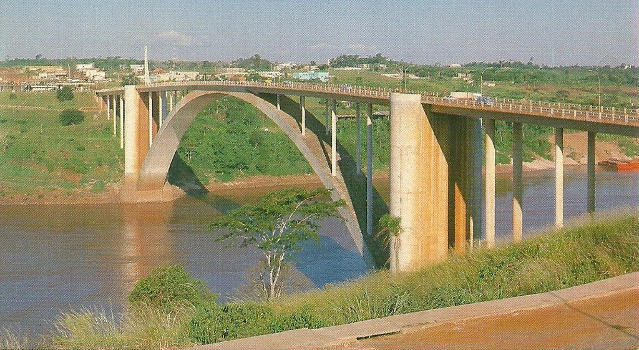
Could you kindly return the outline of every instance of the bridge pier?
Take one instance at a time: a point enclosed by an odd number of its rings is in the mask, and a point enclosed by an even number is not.
[[[563,227],[563,219],[564,215],[563,210],[564,173],[563,138],[563,128],[556,128],[555,131],[555,226],[559,228]]]
[[[333,99],[331,102],[331,164],[332,162],[331,168],[332,176],[337,176],[337,122],[336,105],[336,101]]]
[[[360,102],[356,103],[356,122],[357,126],[356,147],[356,174],[359,175],[362,173],[361,156],[361,123]]]
[[[281,110],[280,95],[281,94],[276,94],[276,98],[277,110]]]
[[[111,105],[110,104],[111,100],[109,95],[107,95],[106,98],[106,106],[107,116],[107,120],[110,120]]]
[[[373,233],[373,180],[373,167],[372,162],[373,154],[372,131],[372,103],[367,103],[367,127],[366,125],[367,132],[367,178],[366,185],[367,183],[366,198],[366,219],[367,227],[366,232],[369,237],[372,237]]]
[[[595,210],[595,183],[596,179],[595,174],[595,141],[596,133],[590,131],[588,132],[587,147],[587,213],[593,214]]]
[[[123,95],[119,95],[119,102],[120,102],[119,106],[120,132],[120,148],[123,149],[124,147],[124,99]]]
[[[495,147],[494,143],[495,131],[495,119],[485,119],[485,135],[484,139],[485,155],[485,175],[484,179],[485,193],[485,241],[488,248],[494,247],[495,241],[495,165],[496,161],[495,156]]]
[[[325,114],[325,125],[324,123],[325,129],[325,134],[328,135],[329,135],[330,129],[330,119],[329,100],[327,97],[326,101]]]
[[[519,242],[522,238],[522,170],[522,124],[514,121],[513,126],[512,157],[513,161],[512,179],[513,197],[513,211],[512,216],[513,242]]]
[[[306,115],[305,100],[305,96],[300,96],[301,119],[301,132],[302,136],[305,136],[306,132]]]
[[[112,105],[113,125],[113,136],[115,137],[117,134],[117,119],[116,110],[117,104],[116,99],[116,95],[112,95],[108,98],[110,98],[112,102],[111,105]]]
[[[446,119],[424,111],[420,95],[394,93],[390,95],[391,107],[390,215],[401,219],[401,231],[390,239],[390,270],[395,273],[415,270],[426,265],[445,259],[448,251],[448,175],[449,163],[447,159],[448,149],[449,124]]]

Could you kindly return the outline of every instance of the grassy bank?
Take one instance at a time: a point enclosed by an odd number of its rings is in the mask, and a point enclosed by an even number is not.
[[[75,190],[101,192],[108,184],[120,181],[123,165],[123,153],[119,147],[119,142],[112,134],[111,124],[106,120],[106,116],[86,111],[84,121],[78,125],[62,126],[59,121],[60,110],[71,108],[78,109],[94,105],[93,96],[88,93],[77,93],[72,101],[59,102],[55,98],[55,93],[0,93],[0,196],[13,195],[43,195],[47,193],[58,191],[69,193]],[[21,109],[2,107],[2,103],[30,107],[44,107],[44,109]]]
[[[408,274],[393,276],[386,271],[380,271],[355,281],[326,287],[321,290],[284,297],[271,303],[241,302],[222,305],[196,297],[190,307],[177,308],[167,314],[155,307],[134,307],[119,321],[100,313],[83,312],[65,314],[58,320],[56,333],[46,338],[46,346],[58,348],[156,348],[213,342],[304,327],[315,328],[410,312],[550,291],[586,283],[639,270],[639,222],[636,214],[626,214],[598,221],[590,221],[578,226],[548,233],[517,244],[506,245],[492,250],[477,250],[465,256],[454,256],[442,263]]]

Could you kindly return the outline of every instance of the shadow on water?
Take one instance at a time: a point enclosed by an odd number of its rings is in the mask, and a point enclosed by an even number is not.
[[[225,213],[240,206],[237,202],[225,197],[215,195],[208,190],[195,174],[191,166],[187,164],[177,151],[174,155],[168,174],[167,180],[170,184],[178,187],[184,191],[190,197],[196,199],[219,212]]]
[[[352,201],[359,225],[363,232],[364,238],[370,251],[374,257],[376,265],[379,267],[387,264],[389,253],[387,247],[384,246],[383,240],[375,237],[374,233],[372,238],[366,235],[366,178],[364,173],[357,173],[356,160],[338,140],[337,145],[337,151],[340,157],[338,162],[349,194]],[[318,137],[321,142],[326,161],[330,163],[329,150],[331,139],[331,135],[326,135],[325,127],[314,114],[307,109],[306,112],[306,125],[309,130]],[[301,128],[301,111],[299,103],[288,97],[284,96],[280,96],[280,105],[283,111],[291,115],[296,121]],[[374,228],[381,216],[389,212],[388,206],[381,196],[377,189],[373,186],[373,205],[374,211],[373,216]],[[262,94],[259,96],[272,103],[276,103],[276,95]],[[362,132],[365,133],[365,127],[362,127]],[[363,153],[366,149],[363,147]],[[361,138],[364,140],[365,136]]]
[[[319,242],[304,242],[301,252],[295,255],[295,268],[309,278],[316,287],[320,288],[329,283],[343,282],[361,277],[363,272],[367,270],[366,265],[359,253],[352,249],[346,249],[331,237],[322,235]]]

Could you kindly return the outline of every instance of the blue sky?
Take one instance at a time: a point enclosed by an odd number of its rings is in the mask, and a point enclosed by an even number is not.
[[[228,60],[258,53],[267,58],[280,61],[323,61],[340,54],[374,54],[380,52],[390,57],[420,63],[463,63],[475,61],[518,60],[526,62],[532,57],[536,63],[555,65],[639,64],[639,0],[523,1],[462,0],[458,1],[377,1],[315,1],[311,0],[229,1],[184,1],[60,0],[56,1],[20,0],[0,0],[0,58],[29,57],[42,54],[46,57],[94,57],[103,56],[142,57],[143,45],[148,45],[151,58],[164,59]]]

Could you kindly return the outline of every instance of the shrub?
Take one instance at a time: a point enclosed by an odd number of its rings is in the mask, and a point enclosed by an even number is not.
[[[9,95],[9,99],[12,100],[16,99],[17,97],[18,96],[14,93],[10,93]]]
[[[150,275],[138,281],[129,296],[129,302],[134,306],[144,305],[154,307],[166,312],[170,312],[182,306],[196,306],[208,303],[215,304],[217,296],[206,288],[202,281],[192,278],[182,266],[176,265],[170,266],[162,266],[153,270]]]
[[[69,100],[73,100],[74,96],[72,88],[68,86],[63,87],[63,88],[56,90],[56,98],[61,102],[63,102]]]
[[[84,120],[84,113],[76,109],[66,109],[60,113],[59,120],[60,124],[64,126],[74,125],[82,123]]]
[[[202,343],[212,343],[232,339],[271,333],[272,331],[269,326],[273,317],[273,313],[270,307],[262,304],[251,303],[237,304],[229,304],[222,306],[213,303],[209,303],[198,308],[188,327],[191,340]]]

